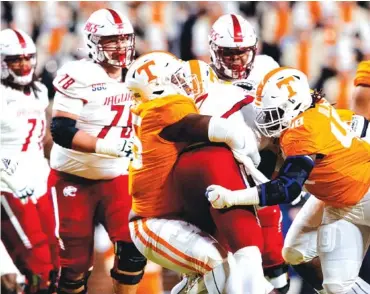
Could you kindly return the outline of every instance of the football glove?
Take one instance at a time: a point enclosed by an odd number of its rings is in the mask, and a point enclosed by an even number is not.
[[[95,152],[99,154],[103,154],[108,155],[115,157],[125,157],[131,159],[133,158],[132,148],[133,146],[133,138],[130,138],[126,139],[122,139],[118,141],[113,141],[105,139],[98,139],[96,143]]]
[[[1,161],[0,171],[1,169],[1,181],[7,185],[10,190],[12,190],[14,197],[18,198],[24,204],[28,203],[29,198],[33,196],[34,189],[28,185],[23,181],[16,176],[16,171],[18,164],[15,160],[12,160],[4,158]]]

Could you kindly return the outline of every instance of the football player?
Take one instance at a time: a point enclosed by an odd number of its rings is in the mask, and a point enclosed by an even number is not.
[[[111,273],[115,293],[135,293],[143,274],[146,260],[131,241],[128,225],[128,215],[131,208],[131,197],[128,191],[128,169],[131,153],[131,138],[132,134],[130,109],[132,102],[132,97],[123,80],[123,73],[133,60],[135,52],[135,35],[130,21],[118,11],[111,9],[101,9],[91,14],[83,29],[85,43],[89,54],[89,58],[67,63],[58,71],[53,83],[57,92],[54,99],[51,129],[54,142],[50,162],[52,170],[48,182],[48,187],[58,212],[57,216],[57,232],[61,246],[61,275],[59,283],[58,293],[87,293],[87,282],[93,261],[94,217],[104,225],[115,248],[115,261]]]
[[[264,279],[260,256],[254,254],[260,250],[252,246],[234,254],[229,253],[228,257],[217,241],[208,234],[187,220],[183,212],[188,200],[182,196],[178,188],[178,177],[176,162],[180,154],[193,143],[201,142],[226,143],[237,157],[251,155],[257,165],[259,161],[254,134],[246,125],[241,125],[223,118],[199,115],[193,99],[192,83],[197,83],[196,78],[186,75],[181,62],[173,55],[161,52],[154,52],[142,56],[131,65],[127,74],[126,81],[137,102],[133,110],[133,123],[135,132],[134,159],[130,167],[131,191],[133,198],[133,203],[130,226],[132,238],[140,251],[149,259],[165,267],[181,273],[197,273],[203,275],[206,288],[211,293],[261,293],[270,292],[274,288]],[[252,271],[248,271],[250,284],[245,281],[246,273],[240,273],[240,262],[245,267],[250,263]],[[222,148],[219,154],[227,158]]]
[[[212,186],[208,188],[207,194],[213,206],[221,208],[236,204],[240,205],[257,204],[263,206],[289,202],[298,197],[304,184],[307,190],[325,203],[323,215],[311,215],[323,220],[318,231],[317,249],[323,272],[323,288],[328,293],[347,293],[370,287],[358,275],[364,255],[368,248],[370,209],[370,144],[355,136],[354,132],[340,119],[336,110],[325,99],[312,99],[307,78],[302,72],[289,68],[279,68],[268,73],[258,88],[255,103],[258,113],[255,121],[261,133],[268,137],[278,138],[285,160],[278,176],[275,180],[262,183],[251,189],[231,191],[218,186]]]
[[[252,107],[243,107],[252,100],[245,99],[247,95],[255,96],[257,86],[262,80],[265,75],[271,70],[279,67],[278,63],[270,56],[257,54],[258,38],[252,25],[245,19],[241,16],[236,14],[227,14],[218,18],[212,26],[209,36],[209,43],[211,59],[211,65],[220,80],[227,83],[231,83],[244,89],[246,91],[246,96],[240,96],[233,97],[234,105],[230,105],[230,101],[225,101],[220,109],[225,113],[234,108],[234,112],[239,111],[243,113],[245,120],[251,127],[255,127],[253,122],[254,112]],[[287,292],[289,288],[289,281],[287,278],[287,268],[282,257],[281,252],[283,245],[283,237],[281,229],[282,214],[279,205],[258,209],[258,215],[265,240],[263,259],[265,272],[275,286],[283,291]],[[263,162],[259,168],[269,177],[271,177],[275,167],[273,162],[277,160],[275,152],[264,150],[261,154]],[[214,99],[209,95],[208,107],[205,103],[199,112],[213,115],[214,108],[212,100]],[[230,95],[227,96],[225,100],[230,100]],[[239,101],[235,101],[237,97],[241,97]],[[229,116],[235,116],[232,112]],[[236,110],[235,111],[235,107],[240,107]]]
[[[2,159],[1,176],[1,205],[3,213],[1,224],[2,241],[14,262],[27,279],[26,293],[47,293],[48,290],[52,291],[54,286],[58,267],[58,251],[57,241],[54,235],[55,224],[52,211],[52,204],[47,195],[47,178],[50,170],[44,154],[43,140],[46,132],[46,120],[45,111],[49,103],[47,89],[42,83],[38,82],[35,75],[36,59],[36,48],[32,39],[24,31],[13,29],[6,29],[0,32],[0,49],[2,66],[1,77],[1,91],[2,95],[0,120],[1,124],[1,155]],[[18,169],[14,175],[9,171],[14,169],[15,163]],[[32,191],[26,187],[31,185],[35,189]]]

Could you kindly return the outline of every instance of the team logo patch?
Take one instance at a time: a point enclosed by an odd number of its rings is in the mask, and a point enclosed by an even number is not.
[[[63,195],[66,197],[74,197],[76,196],[77,188],[72,186],[68,186],[64,188],[63,191]]]

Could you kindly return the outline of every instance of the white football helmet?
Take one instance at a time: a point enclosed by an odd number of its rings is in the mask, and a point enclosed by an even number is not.
[[[146,101],[165,97],[165,96],[178,94],[194,98],[192,87],[193,80],[197,77],[186,75],[185,71],[183,67],[183,62],[174,55],[170,53],[161,51],[155,51],[141,56],[132,63],[127,72],[125,82],[128,88],[132,91],[134,98],[137,102],[146,102]]]
[[[216,74],[209,64],[203,61],[199,60],[190,60],[188,61],[184,61],[184,67],[185,71],[188,76],[195,76],[198,78],[193,80],[192,87],[195,99],[202,96],[208,92],[208,88],[210,84],[219,81]]]
[[[31,83],[32,81],[36,66],[36,47],[30,36],[21,30],[5,29],[0,32],[0,43],[1,65],[1,80],[10,78],[12,82],[23,86]],[[21,66],[21,59],[30,60],[30,66]]]
[[[290,126],[291,121],[304,111],[311,107],[313,101],[312,100],[311,92],[307,78],[305,74],[299,70],[287,67],[282,67],[273,70],[268,73],[258,87],[254,103],[257,113],[255,123],[262,134],[267,137],[279,137],[284,130]]]
[[[254,29],[251,24],[240,15],[232,14],[222,15],[213,25],[209,37],[211,60],[219,76],[228,79],[243,79],[247,78],[251,70],[256,54],[258,40]]]
[[[135,53],[135,37],[133,27],[129,20],[118,11],[111,9],[100,9],[91,14],[83,29],[85,42],[88,49],[89,57],[99,64],[109,64],[116,67],[128,67],[133,61]]]

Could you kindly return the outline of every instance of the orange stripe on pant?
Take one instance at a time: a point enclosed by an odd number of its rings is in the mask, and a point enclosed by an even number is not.
[[[176,248],[174,247],[162,238],[154,233],[155,232],[151,231],[147,225],[147,220],[143,220],[143,228],[145,233],[149,236],[174,253],[185,260],[197,265],[198,267],[202,268],[207,272],[212,270],[212,268],[208,265],[197,259],[185,254]]]
[[[138,221],[134,221],[134,225],[135,233],[143,244],[147,247],[150,248],[157,253],[170,261],[175,264],[179,266],[187,269],[192,271],[193,272],[199,272],[194,268],[177,260],[171,256],[166,253],[162,250],[156,247],[145,239],[145,238],[140,232],[138,226]]]

